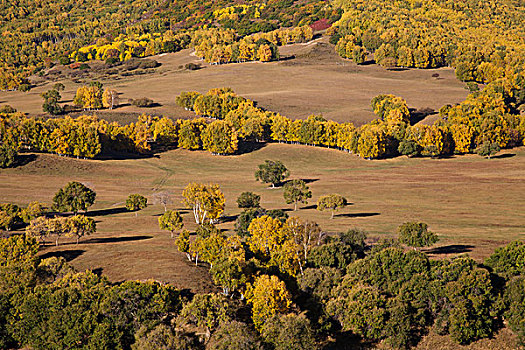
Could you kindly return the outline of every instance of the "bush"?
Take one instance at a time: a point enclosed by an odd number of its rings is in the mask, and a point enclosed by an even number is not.
[[[80,70],[86,70],[90,69],[90,66],[88,64],[84,63],[82,63],[79,67]]]
[[[138,107],[150,107],[155,104],[154,103],[153,100],[149,99],[150,98],[142,97],[144,98],[133,99],[131,100],[131,104]]]
[[[198,70],[202,68],[200,64],[190,63],[187,64],[183,67],[187,70],[193,71],[194,70]]]

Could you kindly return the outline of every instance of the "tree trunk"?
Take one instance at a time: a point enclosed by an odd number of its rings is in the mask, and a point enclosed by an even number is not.
[[[187,257],[190,262],[192,261],[191,255],[190,254],[186,252],[187,253],[185,253]]]
[[[332,211],[331,215],[331,219],[335,218],[334,217],[334,211]]]
[[[76,243],[78,246],[79,242],[79,236],[77,236],[76,239]]]
[[[56,240],[56,246],[58,246],[58,242],[59,238],[57,235]]]
[[[174,233],[175,232],[171,231],[171,238],[174,238]]]
[[[294,205],[294,211],[297,211],[297,202],[295,202]]]

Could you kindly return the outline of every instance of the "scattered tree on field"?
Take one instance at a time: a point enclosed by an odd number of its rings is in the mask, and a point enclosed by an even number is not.
[[[162,216],[160,216],[158,220],[160,229],[167,230],[171,232],[171,238],[175,237],[174,236],[174,231],[179,230],[183,228],[183,221],[182,217],[178,211],[174,210],[170,210],[165,212]]]
[[[281,161],[276,161],[266,160],[264,164],[260,164],[258,169],[255,173],[255,178],[263,183],[267,183],[271,184],[272,188],[279,184],[291,174]]]
[[[76,215],[80,209],[87,212],[87,209],[94,203],[96,196],[96,192],[79,182],[73,181],[68,183],[65,187],[59,190],[55,195],[53,199],[53,209],[59,211],[72,211]]]
[[[411,247],[416,248],[430,246],[434,244],[439,240],[438,236],[434,233],[428,230],[428,225],[425,223],[410,222],[406,222],[398,227],[399,241],[404,244]]]
[[[498,153],[501,149],[498,143],[496,142],[488,142],[488,141],[483,143],[477,148],[476,149],[476,153],[481,156],[489,159],[494,155]]]
[[[335,218],[334,217],[334,213],[345,206],[346,206],[347,202],[346,198],[338,194],[333,194],[329,195],[323,196],[318,199],[317,206],[317,210],[321,211],[330,210],[331,212],[331,219]]]
[[[66,224],[66,235],[76,237],[76,244],[78,244],[80,238],[93,233],[96,232],[96,225],[94,220],[83,215],[76,215],[67,219]]]
[[[295,179],[288,182],[284,186],[284,191],[283,195],[285,200],[287,204],[294,204],[294,211],[298,210],[297,209],[297,203],[300,202],[307,205],[307,200],[313,196],[309,188],[303,180],[299,179]]]
[[[102,103],[103,107],[108,108],[111,110],[116,106],[118,106],[119,102],[118,92],[117,91],[106,88],[103,94],[102,95]]]
[[[193,261],[192,260],[190,253],[190,232],[187,230],[183,230],[178,236],[176,239],[175,243],[179,251],[185,253],[189,261]]]
[[[158,192],[153,195],[155,202],[164,206],[164,212],[168,211],[167,210],[167,205],[172,203],[172,199],[170,193],[165,191],[163,192]]]
[[[126,202],[126,209],[130,211],[135,211],[135,215],[138,216],[138,211],[143,209],[147,207],[147,198],[139,194],[130,194],[127,199]]]
[[[208,185],[196,183],[191,183],[187,185],[182,194],[184,198],[183,204],[192,209],[196,223],[199,225],[203,224],[207,219],[211,222],[219,218],[222,213],[223,213],[225,205],[225,198],[218,184],[210,184]]]

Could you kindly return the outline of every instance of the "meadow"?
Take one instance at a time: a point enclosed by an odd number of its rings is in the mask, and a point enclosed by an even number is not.
[[[101,75],[95,72],[90,73],[76,83],[70,79],[60,80],[67,87],[61,94],[63,103],[71,104],[77,88],[94,80],[101,81],[104,85],[119,92],[123,106],[98,114],[112,120],[116,116],[124,118],[126,114],[134,116],[143,113],[176,118],[194,116],[175,104],[175,97],[182,92],[195,90],[204,93],[210,89],[224,86],[233,88],[239,95],[256,101],[261,108],[280,113],[288,117],[304,119],[312,114],[322,114],[325,118],[340,122],[352,122],[358,126],[376,118],[369,104],[371,99],[380,94],[391,93],[407,100],[409,107],[427,114],[436,113],[444,104],[454,104],[463,101],[468,93],[464,84],[456,79],[452,68],[444,68],[424,70],[388,70],[375,64],[359,65],[339,57],[324,37],[305,44],[296,44],[280,47],[282,61],[266,63],[255,62],[220,65],[209,65],[195,57],[190,50],[150,57],[162,64],[152,73],[130,76]],[[39,77],[32,77],[39,83],[29,92],[0,92],[0,103],[9,104],[21,111],[33,115],[42,114],[42,102],[41,93],[52,88],[57,75],[51,80]],[[149,97],[159,106],[148,108],[139,108],[128,104],[127,99]],[[188,63],[199,63],[204,68],[194,71],[189,71],[179,68]],[[61,70],[59,65],[49,71]],[[434,120],[436,116],[429,116],[429,122]],[[120,121],[130,121],[129,117]]]
[[[235,217],[241,212],[234,201],[242,191],[252,191],[261,195],[261,206],[268,209],[284,209],[291,215],[315,221],[329,234],[356,227],[368,231],[370,243],[382,237],[394,237],[397,226],[406,221],[423,221],[440,236],[440,242],[426,251],[435,259],[467,253],[479,260],[486,258],[497,247],[523,237],[525,217],[522,208],[522,195],[525,191],[525,148],[520,148],[503,152],[496,158],[489,160],[473,155],[439,159],[400,157],[386,160],[368,161],[349,154],[331,149],[272,143],[250,153],[233,156],[215,156],[203,151],[172,150],[149,158],[121,160],[81,160],[37,153],[27,165],[0,171],[0,201],[25,205],[34,199],[50,205],[54,194],[69,181],[81,181],[97,191],[97,200],[87,213],[97,220],[97,233],[82,240],[78,246],[66,238],[61,239],[62,244],[55,248],[50,240],[40,253],[47,256],[59,255],[65,257],[79,270],[92,269],[102,272],[114,281],[133,279],[155,279],[195,291],[215,290],[205,267],[195,268],[176,248],[168,232],[159,230],[157,221],[164,208],[153,202],[153,195],[163,190],[172,194],[173,203],[168,206],[182,211],[186,228],[192,230],[196,227],[190,210],[181,205],[181,192],[189,182],[218,183],[225,194],[226,207],[220,228],[233,233]],[[313,195],[308,204],[300,205],[296,212],[284,201],[281,188],[271,189],[255,180],[254,173],[258,165],[267,159],[280,159],[291,171],[290,179],[299,178],[307,181]],[[348,198],[349,204],[331,220],[329,212],[318,212],[315,205],[317,198],[330,193],[338,193]],[[125,200],[130,193],[138,193],[149,197],[150,205],[136,215],[125,210]]]

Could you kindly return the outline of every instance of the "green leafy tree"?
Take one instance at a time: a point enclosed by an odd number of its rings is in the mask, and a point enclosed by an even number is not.
[[[501,149],[499,144],[496,142],[488,142],[488,141],[483,143],[478,147],[476,149],[476,153],[481,156],[489,159],[494,155],[498,153]]]
[[[498,310],[496,303],[496,292],[491,281],[490,273],[484,269],[477,268],[470,271],[463,271],[457,281],[453,281],[447,284],[445,288],[446,296],[450,306],[448,322],[449,332],[453,340],[460,344],[468,344],[476,340],[490,336],[494,331],[496,326],[495,320]]]
[[[485,265],[489,266],[494,272],[507,279],[510,279],[515,276],[524,275],[525,277],[525,242],[521,241],[514,241],[505,246],[497,248],[491,256],[485,260]]]
[[[237,199],[237,203],[239,208],[258,208],[260,205],[260,200],[261,196],[252,192],[242,192]]]
[[[438,236],[434,233],[428,230],[428,225],[425,223],[410,222],[406,222],[398,227],[399,241],[404,244],[408,246],[416,248],[430,246],[434,244],[439,240]]]
[[[44,100],[42,107],[43,111],[51,114],[54,115],[62,114],[64,111],[63,107],[59,105],[59,100],[60,102],[61,96],[60,94],[57,90],[53,89],[40,94]]]
[[[317,202],[317,210],[321,211],[330,210],[331,212],[331,219],[335,218],[334,217],[334,213],[345,206],[347,202],[346,198],[338,194],[333,194],[320,197]]]
[[[260,164],[258,169],[255,173],[255,179],[262,182],[271,184],[272,188],[279,184],[291,174],[281,161],[266,160],[264,164]]]
[[[307,317],[303,314],[298,315],[293,313],[283,315],[276,315],[265,323],[262,328],[261,334],[266,343],[272,344],[276,350],[292,350],[315,349],[319,348],[315,341],[313,330]]]
[[[138,211],[143,209],[147,207],[147,198],[139,194],[130,194],[126,200],[126,209],[130,211],[135,211],[135,215],[137,216],[138,215]]]
[[[185,253],[189,261],[193,261],[192,260],[190,253],[190,232],[187,230],[183,230],[178,236],[176,239],[175,243],[179,251]]]
[[[174,235],[174,231],[179,230],[183,228],[183,219],[181,215],[178,211],[174,210],[170,210],[165,212],[162,216],[160,216],[158,220],[160,229],[167,230],[171,232],[171,239]]]
[[[79,182],[74,181],[68,183],[65,187],[59,190],[55,195],[53,199],[53,209],[59,211],[72,211],[76,215],[79,210],[87,211],[87,210],[94,202],[97,194],[91,189]]]
[[[525,276],[518,276],[509,281],[506,287],[504,298],[507,308],[504,315],[510,327],[519,337],[520,345],[525,347]]]
[[[288,182],[284,185],[284,191],[283,195],[285,200],[287,204],[294,204],[294,211],[298,210],[297,209],[297,203],[300,202],[306,204],[308,199],[312,197],[312,194],[309,188],[303,180],[299,179],[295,179]]]
[[[0,168],[7,168],[11,167],[15,165],[18,154],[17,149],[15,146],[9,143],[2,143],[0,146]]]
[[[409,157],[417,156],[420,152],[420,147],[416,142],[412,140],[408,140],[404,139],[399,144],[398,148],[398,152],[402,155]]]
[[[212,335],[206,346],[206,350],[260,350],[264,349],[257,335],[244,322],[234,321],[227,321],[222,323],[219,327]]]

